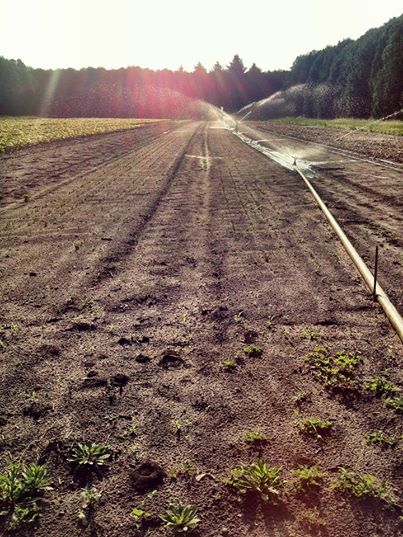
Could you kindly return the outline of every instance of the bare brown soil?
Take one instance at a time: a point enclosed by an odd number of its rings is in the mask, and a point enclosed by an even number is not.
[[[354,151],[370,158],[379,159],[384,159],[399,163],[403,163],[403,142],[402,137],[378,133],[374,133],[356,130],[346,130],[329,127],[317,126],[306,126],[288,125],[270,121],[254,121],[247,123],[255,125],[258,128],[271,131],[271,132],[295,137],[304,140],[316,142],[329,145],[350,151]]]
[[[6,162],[7,186],[2,209],[1,276],[1,324],[9,328],[14,322],[18,330],[4,329],[1,353],[0,468],[6,468],[10,456],[26,462],[39,461],[48,465],[55,490],[48,493],[40,522],[17,535],[115,537],[146,534],[136,530],[128,514],[144,500],[156,523],[148,535],[159,536],[168,534],[156,517],[172,503],[191,503],[197,506],[201,522],[194,534],[200,537],[305,537],[309,535],[362,537],[399,535],[399,508],[374,499],[359,500],[329,489],[339,465],[383,478],[398,494],[401,441],[388,449],[364,443],[364,435],[379,429],[399,439],[401,418],[363,388],[364,378],[382,374],[398,385],[402,346],[379,307],[374,304],[344,251],[299,178],[241,142],[218,123],[173,124],[162,133],[152,126],[136,131],[16,153]],[[348,170],[340,163],[317,168],[315,183],[364,257],[369,256],[374,239],[384,242],[380,280],[392,299],[399,303],[398,287],[402,280],[399,201],[401,173],[356,161]],[[102,492],[91,526],[83,530],[77,519],[81,486],[66,458],[76,441],[106,443],[114,452],[106,470],[89,480]],[[235,492],[221,481],[232,467],[260,458],[282,467],[287,486],[277,505],[264,505],[252,496],[239,501]],[[319,344],[334,353],[340,350],[363,353],[356,375],[357,388],[351,392],[327,390],[313,375],[303,358]],[[302,464],[317,465],[328,474],[320,494],[297,494],[292,488],[292,470]],[[300,434],[297,414],[333,420],[332,432],[321,441]],[[152,461],[163,470],[148,487],[135,471],[139,464]],[[268,443],[254,449],[243,442],[243,432],[259,429],[269,437]],[[315,506],[326,525],[307,527],[306,515]],[[261,356],[247,356],[242,349],[253,340],[263,349]],[[18,200],[17,189],[32,183],[32,194],[27,201]],[[237,367],[233,373],[224,370],[222,362],[237,356]],[[298,406],[292,397],[302,390],[307,396]],[[261,138],[264,133],[248,129],[248,134]],[[55,175],[67,163],[61,178]],[[146,493],[155,488],[152,499]]]

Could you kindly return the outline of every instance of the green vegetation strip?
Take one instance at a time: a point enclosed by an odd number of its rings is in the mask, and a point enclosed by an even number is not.
[[[70,118],[66,119],[52,118],[20,117],[0,117],[0,153],[41,143],[110,132],[135,128],[150,122],[161,121],[152,119],[118,119],[84,118]]]
[[[403,120],[396,120],[382,121],[371,119],[351,119],[347,118],[331,119],[313,119],[301,117],[286,117],[278,120],[272,120],[273,123],[301,126],[310,126],[329,127],[350,130],[363,131],[387,134],[399,136],[403,136]]]

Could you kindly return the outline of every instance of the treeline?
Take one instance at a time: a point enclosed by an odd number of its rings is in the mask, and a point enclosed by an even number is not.
[[[46,70],[27,67],[22,62],[0,58],[0,114],[20,115],[25,114],[59,116],[134,117],[179,117],[189,115],[190,101],[196,99],[209,102],[228,111],[235,111],[248,103],[274,93],[285,86],[287,71],[263,72],[254,64],[248,71],[239,56],[235,55],[229,66],[224,69],[218,62],[209,73],[199,62],[192,73],[182,70],[172,71],[167,69],[155,71],[138,67],[131,67],[114,70],[98,68]]]
[[[296,114],[312,117],[383,117],[403,108],[403,15],[392,19],[380,28],[372,29],[356,40],[347,39],[334,46],[297,57],[293,65],[287,81],[287,86],[305,85],[304,91],[299,91]]]
[[[290,110],[292,114],[314,117],[381,117],[392,113],[402,107],[403,63],[403,15],[391,20],[382,27],[370,30],[357,40],[347,39],[334,46],[297,57],[290,71],[264,72],[254,64],[247,70],[239,56],[235,55],[229,65],[224,68],[218,63],[208,72],[199,62],[191,73],[181,69],[174,71],[166,69],[157,71],[138,67],[131,67],[114,70],[99,68],[44,70],[27,67],[19,60],[9,60],[0,57],[0,114],[20,115],[25,114],[68,117],[75,116],[118,117],[192,117],[199,112],[195,100],[206,101],[233,113],[249,103],[263,99],[283,90],[277,101],[286,105],[277,111]],[[292,106],[287,105],[290,98]]]

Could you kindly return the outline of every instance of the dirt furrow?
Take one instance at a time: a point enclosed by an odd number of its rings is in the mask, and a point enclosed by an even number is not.
[[[292,470],[301,464],[321,466],[330,482],[339,465],[380,476],[398,490],[397,456],[401,446],[385,450],[365,443],[364,436],[377,428],[398,438],[401,425],[396,414],[363,388],[366,377],[385,374],[398,385],[399,341],[378,307],[373,303],[351,267],[351,263],[298,178],[236,139],[230,131],[208,124],[191,124],[88,176],[86,182],[66,186],[14,212],[13,229],[7,228],[10,248],[15,240],[15,254],[5,259],[4,324],[15,322],[19,330],[8,329],[2,354],[3,399],[0,425],[3,443],[0,459],[4,464],[8,454],[47,463],[55,485],[34,536],[83,535],[117,537],[125,534],[144,535],[146,527],[137,532],[128,514],[133,507],[142,506],[153,514],[150,524],[154,537],[167,535],[156,517],[173,502],[194,503],[202,519],[197,531],[200,537],[261,537],[268,535],[307,537],[306,515],[313,510],[324,520],[320,535],[331,537],[364,537],[381,532],[388,537],[398,536],[398,513],[383,503],[362,504],[325,487],[319,495],[299,495],[292,489]],[[93,441],[108,444],[114,453],[105,471],[87,482],[102,492],[91,527],[83,530],[76,519],[82,485],[65,458],[76,441]],[[223,481],[231,468],[260,459],[282,467],[287,489],[277,506],[265,505],[248,496],[242,500]],[[330,355],[359,352],[362,359],[355,374],[357,384],[353,390],[330,390],[315,378],[304,358],[319,345]],[[138,464],[147,461],[158,464],[163,469],[162,484],[139,491],[133,481]],[[298,424],[309,415],[333,422],[330,434],[320,439],[302,434]],[[243,435],[248,431],[262,431],[268,441],[247,445]],[[32,215],[47,210],[50,229],[48,235]],[[76,229],[79,249],[70,243]],[[15,236],[16,223],[27,235]],[[247,353],[252,343],[261,350]],[[81,204],[75,203],[82,188]],[[34,269],[36,276],[22,274]],[[294,396],[304,393],[298,404]]]

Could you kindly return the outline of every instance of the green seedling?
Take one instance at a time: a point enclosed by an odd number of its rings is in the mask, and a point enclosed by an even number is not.
[[[221,493],[218,491],[216,492],[212,495],[212,498],[215,503],[216,502],[220,501],[222,497]]]
[[[103,466],[111,456],[111,452],[109,447],[105,445],[94,443],[78,443],[72,450],[70,456],[66,459],[70,462],[85,467]]]
[[[297,404],[297,405],[301,403],[306,400],[308,396],[307,396],[306,392],[302,391],[297,392],[292,398],[293,402]]]
[[[0,474],[0,515],[5,516],[8,529],[14,530],[25,524],[33,523],[39,516],[41,509],[40,502],[44,493],[53,489],[49,484],[50,480],[46,465],[41,465],[33,463],[27,466],[17,463],[12,463],[6,471]]]
[[[365,382],[365,388],[379,396],[390,395],[400,390],[391,382],[387,379],[383,377],[372,377]]]
[[[229,360],[224,360],[221,365],[227,371],[233,371],[236,369],[237,365],[237,364],[234,360],[228,359]]]
[[[379,498],[389,502],[391,500],[388,488],[385,482],[380,482],[374,475],[355,473],[344,468],[340,468],[337,478],[331,483],[331,487],[335,490],[348,493],[357,498],[370,497]]]
[[[165,527],[171,530],[175,533],[185,533],[195,528],[201,520],[197,515],[197,511],[195,507],[191,505],[178,504],[170,506],[164,514],[160,516],[161,520],[165,523]]]
[[[264,502],[277,498],[280,494],[280,490],[283,485],[283,481],[280,476],[281,471],[281,467],[269,467],[263,460],[259,460],[250,465],[246,465],[242,464],[239,468],[230,469],[230,477],[224,480],[225,483],[237,489],[240,493],[244,494],[250,492],[258,494]]]
[[[187,475],[189,476],[197,473],[197,469],[195,465],[190,461],[189,460],[185,460],[179,465],[171,469],[169,473],[168,474],[170,477],[175,479],[182,475]]]
[[[300,513],[297,518],[301,526],[310,530],[320,530],[320,528],[324,528],[326,525],[326,521],[322,517],[319,512],[318,508],[314,507],[314,508],[305,510]]]
[[[177,419],[178,420],[172,420],[172,425],[176,436],[179,438],[186,432],[190,432],[189,431],[192,426],[192,422],[188,421],[190,420],[185,420],[181,421]]]
[[[131,436],[136,436],[138,433],[139,426],[137,422],[136,422],[133,417],[132,420],[128,428],[127,434]]]
[[[295,487],[298,490],[306,490],[309,488],[318,488],[322,485],[325,475],[318,467],[314,466],[301,466],[301,467],[293,471],[294,475],[296,476],[297,480]]]
[[[262,444],[268,442],[268,437],[264,435],[261,431],[257,430],[253,431],[247,431],[243,434],[243,438],[246,443],[251,444]]]
[[[403,413],[403,395],[399,397],[389,398],[385,399],[385,402],[386,406],[390,408],[399,413]]]
[[[94,505],[99,501],[101,497],[101,493],[94,487],[92,488],[87,488],[82,491],[80,495],[81,501],[80,507],[78,513],[78,518],[81,524],[86,527],[90,524],[93,515]]]
[[[382,431],[375,431],[365,436],[365,440],[367,444],[380,444],[384,446],[394,446],[396,443],[396,439],[393,437],[388,437],[384,435]]]
[[[323,347],[316,347],[314,351],[305,356],[304,361],[310,365],[315,377],[327,387],[331,388],[338,387],[354,387],[355,383],[354,378],[354,371],[362,360],[361,356],[355,353],[344,351],[339,351],[332,357]]]
[[[96,305],[94,305],[93,307],[92,305],[91,311],[92,319],[95,320],[100,319],[103,315],[103,310],[100,306]]]
[[[175,433],[175,434],[178,438],[181,436],[182,432],[183,431],[181,422],[178,420],[173,420],[172,423]]]
[[[253,343],[244,347],[243,352],[248,355],[251,356],[259,356],[261,355],[263,351],[261,347]]]
[[[38,402],[39,400],[39,399],[38,395],[36,391],[33,391],[27,394],[26,393],[26,397],[29,402],[33,404]]]
[[[322,339],[323,335],[319,332],[312,329],[307,329],[309,328],[301,330],[301,336],[312,341],[319,341]]]
[[[136,528],[138,530],[140,530],[143,525],[151,518],[152,514],[141,507],[136,507],[131,510],[130,516],[133,520]]]
[[[244,311],[242,308],[234,317],[234,321],[239,323],[240,322],[244,319]]]
[[[270,329],[274,328],[274,322],[275,316],[273,315],[269,315],[266,320],[266,326]]]
[[[291,332],[290,330],[286,328],[282,328],[282,332],[281,330],[283,336],[288,340],[289,340],[291,336]]]
[[[322,440],[322,435],[319,433],[322,432],[323,433],[329,431],[332,426],[332,422],[327,420],[323,420],[319,418],[313,417],[309,417],[301,420],[299,424],[299,427],[302,432],[309,435],[314,436],[318,439]]]

